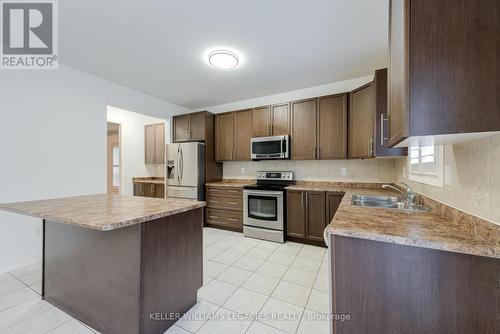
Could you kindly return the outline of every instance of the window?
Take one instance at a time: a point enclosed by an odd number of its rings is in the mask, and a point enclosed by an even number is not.
[[[113,187],[118,188],[119,188],[120,184],[120,150],[119,146],[113,146],[112,150],[113,156],[113,178],[112,176]]]
[[[426,146],[420,147],[416,146],[414,147],[410,147],[408,153],[409,177],[410,180],[439,187],[443,187],[443,146]]]

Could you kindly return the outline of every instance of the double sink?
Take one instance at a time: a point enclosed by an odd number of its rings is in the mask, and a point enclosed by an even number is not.
[[[352,205],[358,206],[378,208],[393,209],[407,211],[411,211],[426,212],[430,210],[425,207],[420,205],[415,205],[411,206],[406,203],[402,198],[393,196],[383,196],[361,195],[353,195],[351,200]]]

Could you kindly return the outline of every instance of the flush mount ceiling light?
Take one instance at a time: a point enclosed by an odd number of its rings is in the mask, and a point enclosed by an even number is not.
[[[213,67],[217,69],[225,70],[229,70],[234,69],[240,64],[240,58],[236,52],[223,49],[218,49],[213,51],[209,52],[208,57],[208,63]]]

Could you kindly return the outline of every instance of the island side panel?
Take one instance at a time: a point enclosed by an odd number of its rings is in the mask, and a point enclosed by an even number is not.
[[[170,313],[177,313],[181,315],[191,308],[197,301],[197,290],[203,286],[203,209],[200,208],[142,224],[141,242],[142,246],[141,259],[141,300],[142,306],[141,333],[162,333],[174,324],[177,319],[167,319]]]
[[[499,330],[496,317],[499,313],[500,281],[500,260],[491,258],[382,242],[338,236],[333,236],[330,252],[333,257],[334,312],[341,314],[350,314],[350,321],[335,321],[334,326],[334,334],[348,334],[370,333],[377,334],[394,333],[417,334],[423,333],[438,334],[443,333],[466,334],[473,333],[496,334]]]
[[[111,231],[100,231],[46,221],[44,235],[44,296],[45,300],[101,332],[105,334],[136,334],[139,329],[139,319],[140,307],[139,303],[140,235],[140,225],[128,227]]]

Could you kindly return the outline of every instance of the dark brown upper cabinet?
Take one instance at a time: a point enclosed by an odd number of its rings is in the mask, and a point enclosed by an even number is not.
[[[322,97],[318,98],[318,125],[317,129],[318,135],[318,146],[317,159],[345,159],[347,156],[347,109],[348,95],[347,93]]]
[[[215,151],[216,161],[227,161],[234,160],[234,119],[235,121],[234,112],[228,113],[222,113],[215,116],[215,134],[216,149]]]
[[[259,107],[253,109],[253,137],[274,136],[290,134],[290,113],[289,102],[275,105]]]
[[[222,179],[222,164],[216,162],[215,153],[216,155],[215,134],[215,125],[214,114],[207,111],[201,111],[188,114],[174,116],[172,124],[172,142],[176,142],[199,141],[205,143],[205,178],[206,182],[218,181]]]
[[[376,70],[373,83],[373,92],[375,112],[374,141],[374,155],[378,157],[387,156],[403,156],[407,155],[407,148],[389,148],[387,144],[388,137],[386,137],[387,121],[387,68]]]
[[[484,0],[480,2],[472,0],[446,0],[436,1],[414,0],[389,0],[389,28],[388,123],[386,136],[389,147],[395,145],[410,137],[433,135],[455,134],[500,131],[500,77],[498,73],[500,54],[498,35],[500,28],[500,0]],[[401,145],[408,145],[407,140]]]
[[[371,82],[349,93],[350,94],[349,119],[349,152],[348,157],[352,159],[359,158],[370,158],[374,156],[373,139],[375,115],[374,113],[373,96],[373,86]]]
[[[198,141],[205,141],[207,137],[206,126],[207,117],[212,114],[205,111],[188,114],[175,116],[173,118],[173,142]]]
[[[271,125],[271,106],[266,106],[253,109],[253,134],[252,132],[253,137],[258,137],[271,136],[272,132]]]
[[[311,160],[316,159],[317,153],[317,98],[291,102],[291,118],[292,122],[291,141],[291,158],[295,160]]]
[[[176,142],[188,141],[189,139],[189,123],[190,117],[187,113],[186,115],[182,115],[176,116],[173,117],[173,141]]]
[[[165,127],[164,123],[145,125],[144,129],[145,135],[145,164],[159,164],[164,163],[165,155]]]
[[[251,160],[251,154],[250,150],[252,134],[253,110],[251,109],[234,112],[234,149],[233,160],[245,161],[246,160]]]

